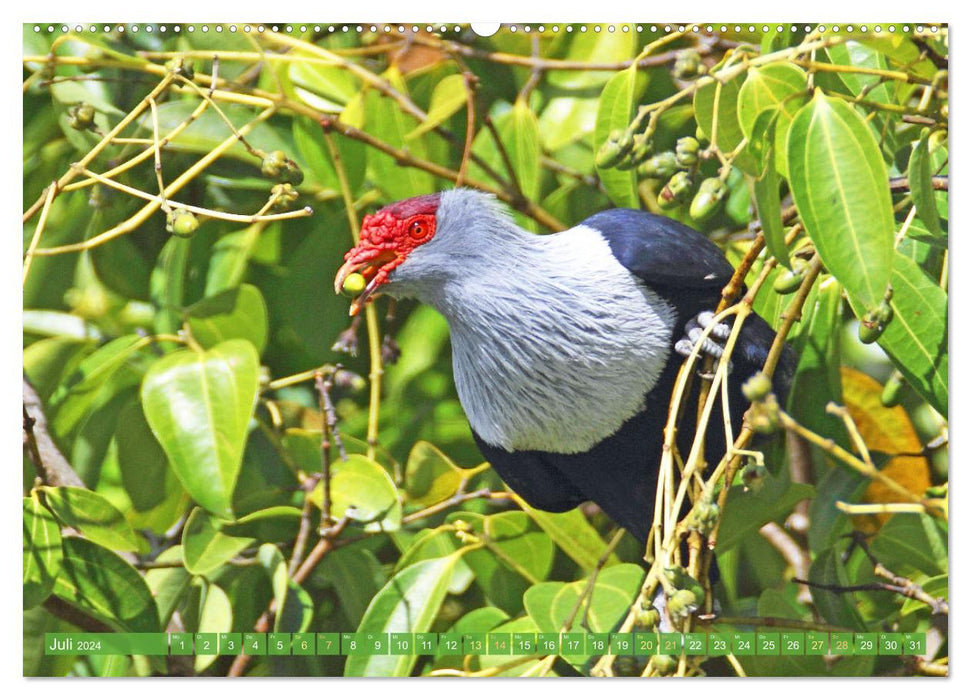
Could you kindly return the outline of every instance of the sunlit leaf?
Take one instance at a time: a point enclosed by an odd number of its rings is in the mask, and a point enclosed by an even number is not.
[[[403,570],[393,577],[372,600],[358,629],[358,633],[379,632],[424,632],[429,631],[445,598],[453,567],[458,559],[458,555],[451,555],[446,557],[421,561]],[[408,676],[417,659],[415,655],[389,656],[374,656],[357,655],[348,657],[345,667],[345,676],[364,676],[379,677]]]
[[[206,575],[216,570],[253,543],[252,538],[235,537],[223,533],[221,522],[200,508],[196,508],[189,517],[182,532],[182,550],[186,569],[193,574]]]
[[[890,304],[894,314],[878,342],[910,385],[943,416],[948,416],[948,301],[946,292],[923,272],[912,259],[896,253],[893,258],[893,272],[891,283],[894,291]],[[861,306],[850,297],[851,303],[858,314],[862,312]]]
[[[23,498],[23,606],[25,610],[39,605],[50,593],[61,565],[62,553],[60,528],[52,515],[40,502],[35,492],[29,497]]]
[[[426,119],[405,137],[410,139],[430,131],[441,124],[466,105],[468,92],[464,75],[454,74],[444,78],[436,85],[432,95]]]
[[[601,94],[594,133],[593,148],[595,153],[607,139],[610,133],[616,130],[626,130],[633,116],[641,95],[646,87],[646,76],[638,71],[635,65],[620,71],[609,80]],[[635,169],[622,170],[615,167],[609,168],[596,167],[597,173],[608,195],[614,204],[619,207],[638,208],[640,203],[637,188],[637,178]]]
[[[915,144],[911,153],[908,165],[908,180],[913,201],[918,214],[932,236],[941,236],[942,232],[935,201],[932,180],[932,174],[928,144],[929,130],[925,129],[922,133],[919,141]]]
[[[737,110],[740,127],[747,138],[760,137],[762,132],[756,128],[759,115],[768,110],[777,114],[776,125],[772,141],[774,164],[779,173],[784,176],[788,173],[786,157],[786,140],[789,126],[798,111],[808,100],[806,89],[806,73],[801,69],[788,63],[773,63],[749,70],[738,95]]]
[[[153,598],[144,579],[134,568],[113,552],[83,538],[71,537],[62,540],[63,554],[62,568],[52,592],[56,595],[118,631],[129,632],[159,632],[158,612]]]
[[[255,346],[258,352],[262,352],[265,346],[268,334],[268,322],[266,304],[258,288],[247,283],[201,300],[186,310],[187,319],[186,323],[193,337],[205,348],[210,348],[225,340],[240,338],[247,340]]]
[[[874,309],[882,299],[890,280],[893,257],[894,223],[886,168],[873,135],[859,114],[844,102],[818,93],[811,102],[800,110],[791,125],[787,142],[790,182],[794,199],[807,232],[826,266],[864,310]]]
[[[74,528],[87,538],[110,549],[143,553],[147,553],[149,548],[147,542],[133,531],[123,515],[107,500],[97,493],[84,488],[65,486],[61,487],[43,487],[40,491],[43,495],[48,506],[62,523]]]
[[[180,480],[191,496],[205,508],[224,517],[232,517],[231,500],[241,463],[250,417],[253,413],[259,378],[259,362],[253,345],[243,340],[228,340],[204,352],[188,350],[174,352],[157,361],[148,372],[142,385],[142,399],[146,418]]]

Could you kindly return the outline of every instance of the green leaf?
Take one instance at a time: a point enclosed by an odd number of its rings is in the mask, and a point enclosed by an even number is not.
[[[221,236],[213,246],[206,280],[205,295],[210,297],[224,291],[238,287],[245,277],[249,264],[257,249],[261,238],[279,233],[278,224],[257,223],[240,230]]]
[[[175,472],[188,492],[199,504],[218,515],[232,517],[232,496],[241,464],[250,418],[253,412],[259,384],[259,360],[255,349],[249,342],[237,339],[223,342],[207,351],[184,350],[169,354],[152,365],[143,382],[141,395],[146,419],[166,453]]]
[[[525,196],[531,199],[537,199],[539,195],[540,175],[540,138],[537,118],[524,100],[517,100],[512,109],[494,117],[494,125],[500,142],[505,150],[516,181]],[[508,167],[503,158],[489,129],[481,128],[473,141],[472,151],[496,172],[508,179]],[[469,178],[488,182],[493,179],[476,163],[469,164]],[[517,213],[517,220],[524,225],[535,226]]]
[[[802,500],[813,497],[815,490],[811,485],[791,482],[786,469],[777,476],[767,475],[761,489],[746,492],[742,486],[733,486],[729,492],[716,549],[719,552],[727,551],[737,544],[749,533],[761,527],[765,524],[790,512],[793,507]]]
[[[638,71],[635,64],[630,67],[616,73],[606,84],[600,98],[594,132],[593,149],[595,153],[607,139],[610,133],[615,130],[627,130],[647,83],[646,76]],[[619,207],[640,208],[640,201],[637,189],[637,177],[635,169],[621,170],[615,167],[607,168],[596,167],[597,173],[608,195],[614,204]]]
[[[289,62],[289,76],[294,85],[296,95],[303,101],[315,109],[327,112],[340,111],[360,90],[360,81],[353,73],[337,65],[326,65],[296,60]]]
[[[551,570],[555,549],[552,540],[526,513],[515,511],[484,516],[468,512],[451,513],[445,521],[452,523],[463,521],[486,543],[486,547],[469,552],[464,558],[491,603],[511,613],[518,613],[522,607],[522,596],[529,586],[545,579]]]
[[[909,159],[908,168],[908,179],[911,193],[918,216],[933,236],[939,237],[943,235],[940,225],[932,182],[932,172],[928,145],[929,129],[924,129],[919,140],[914,146]]]
[[[791,125],[787,142],[790,185],[797,208],[807,231],[825,265],[863,309],[870,310],[880,304],[890,280],[893,257],[894,223],[886,168],[877,143],[866,123],[854,109],[841,100],[826,97],[819,91],[812,101],[800,110]]]
[[[194,577],[183,567],[184,560],[182,544],[178,544],[166,549],[156,557],[155,563],[173,565],[150,569],[145,574],[145,580],[156,602],[162,627],[166,628],[173,613],[183,600]]]
[[[395,571],[399,571],[419,561],[434,558],[438,558],[452,554],[460,548],[461,544],[452,529],[435,528],[422,531],[409,544],[395,564]],[[458,595],[465,592],[476,576],[463,558],[454,567],[452,580],[449,586],[449,593]]]
[[[208,633],[228,633],[233,631],[233,615],[231,602],[225,591],[216,584],[202,581],[198,583],[203,589],[200,600],[198,631]],[[214,663],[219,656],[215,654],[204,654],[197,646],[194,661],[194,670],[199,674]]]
[[[185,294],[186,275],[192,239],[173,236],[164,244],[150,276],[150,298],[158,309],[155,322],[155,332],[160,333],[176,333],[182,324],[181,311]]]
[[[233,132],[223,119],[222,115],[211,109],[205,111],[192,120],[190,116],[199,103],[195,100],[169,100],[159,105],[157,111],[160,134],[167,134],[186,121],[190,124],[166,145],[167,149],[204,154],[208,153],[233,136]],[[247,137],[248,143],[257,144],[263,151],[270,152],[277,150],[291,151],[291,145],[268,123],[264,121],[254,125]],[[254,116],[251,108],[243,105],[228,104],[222,106],[221,111],[237,129],[250,122]],[[238,140],[226,150],[225,157],[238,159],[258,167],[259,163]],[[136,135],[151,138],[154,128],[151,114],[140,121],[141,133]]]
[[[468,93],[465,77],[460,74],[453,74],[444,78],[436,85],[432,95],[426,119],[417,127],[407,134],[406,138],[410,139],[428,132],[441,124],[466,105]]]
[[[832,624],[864,631],[865,626],[855,604],[852,593],[841,593],[812,586],[811,593],[815,607],[826,621]],[[841,548],[831,548],[820,553],[811,564],[808,580],[829,586],[846,586],[850,584],[846,570],[842,560],[843,553]]]
[[[102,391],[117,372],[127,366],[136,371],[133,360],[137,352],[146,346],[152,341],[135,335],[127,335],[115,339],[99,348],[83,360],[71,377],[57,389],[51,399],[51,405],[56,407],[55,420],[58,432],[63,435],[70,433],[90,412],[91,405],[102,395]]]
[[[429,631],[444,601],[452,575],[452,570],[461,555],[455,554],[446,557],[421,561],[399,572],[381,589],[371,602],[357,631],[361,633],[409,632],[413,633]],[[344,676],[395,677],[408,676],[417,659],[417,656],[347,656]]]
[[[254,542],[251,538],[236,537],[227,535],[222,532],[223,523],[202,509],[194,508],[185,525],[182,535],[182,544],[183,556],[186,568],[189,572],[197,575],[204,576],[212,573]]]
[[[25,348],[23,354],[23,364],[24,372],[37,392],[41,400],[46,402],[60,384],[64,377],[68,376],[82,359],[83,355],[93,344],[91,340],[83,340],[75,337],[59,335],[37,341]]]
[[[870,545],[871,551],[878,560],[891,570],[902,575],[914,575],[918,571],[933,577],[947,572],[948,562],[947,532],[936,519],[926,514],[895,514],[886,522]]]
[[[225,340],[240,338],[250,341],[260,354],[265,347],[268,334],[268,320],[266,304],[258,288],[248,284],[243,284],[238,287],[229,289],[196,303],[186,310],[186,323],[194,339],[207,349]]]
[[[606,545],[594,527],[590,524],[579,510],[575,509],[562,513],[552,513],[534,509],[523,502],[521,506],[566,554],[585,571],[593,570],[606,549]],[[615,554],[611,554],[607,561],[608,566],[619,562]]]
[[[119,471],[122,485],[131,502],[131,506],[136,513],[147,515],[155,509],[164,509],[164,505],[185,498],[185,492],[171,468],[164,451],[152,432],[145,418],[141,404],[136,398],[123,408],[118,415],[114,436]]]
[[[612,632],[628,612],[637,595],[645,575],[644,571],[639,565],[625,563],[605,568],[598,574],[589,598],[574,617],[571,630],[584,630],[597,633]],[[588,587],[588,579],[583,579],[571,583],[545,582],[532,586],[524,596],[525,609],[538,628],[545,631],[560,631],[577,606],[580,597]],[[565,660],[575,665],[582,665],[588,657],[584,655],[564,655]]]
[[[342,611],[354,629],[359,625],[368,606],[388,578],[382,571],[381,564],[373,553],[362,546],[350,546],[339,548],[328,554],[326,566],[320,568],[320,576],[332,585],[339,599]],[[410,560],[406,564],[404,555],[396,564],[396,570],[400,570],[415,562]],[[454,549],[444,553],[449,555]]]
[[[693,101],[696,122],[706,138],[711,139],[716,122],[715,115],[717,97],[717,124],[716,145],[725,153],[729,153],[738,147],[745,137],[738,116],[737,105],[740,91],[745,79],[743,73],[724,83],[717,81],[705,82],[696,90]],[[745,172],[752,173],[756,165],[747,152],[741,151],[734,163]]]
[[[877,342],[907,381],[932,407],[946,418],[948,414],[948,294],[933,280],[928,277],[913,260],[901,254],[894,254],[891,284],[894,292],[890,303],[894,316]],[[858,315],[863,312],[862,306],[851,297],[850,301]]]
[[[760,173],[754,182],[754,198],[767,249],[781,265],[791,269],[788,250],[785,240],[785,232],[781,213],[780,192],[780,180],[775,156],[777,152],[776,135],[779,127],[778,112],[770,109],[761,113],[756,121],[756,134],[761,135],[754,139],[763,143],[760,161]]]
[[[65,486],[66,487],[42,487],[39,491],[44,494],[45,501],[50,509],[61,522],[80,531],[85,537],[108,548],[116,550],[144,553],[149,551],[148,543],[133,531],[122,513],[101,495],[85,488]]]
[[[51,512],[42,506],[35,492],[23,499],[23,608],[26,610],[37,606],[47,598],[52,589],[61,565],[62,553],[60,529]]]
[[[425,441],[419,441],[411,448],[405,468],[405,490],[409,504],[422,508],[442,502],[455,494],[466,477],[458,467],[434,445]]]
[[[368,133],[395,148],[406,148],[414,156],[424,158],[428,155],[424,136],[407,137],[418,125],[417,119],[403,112],[399,104],[390,98],[383,96],[376,90],[370,89],[365,94],[365,128]],[[403,167],[391,156],[375,149],[369,149],[367,155],[370,178],[384,193],[387,198],[392,201],[427,194],[434,190],[434,178],[426,172],[415,168]],[[407,89],[397,68],[390,68],[383,77],[402,94],[407,94]]]
[[[331,467],[331,516],[336,519],[347,517],[354,521],[364,524],[364,529],[369,532],[380,532],[397,530],[401,526],[402,509],[394,483],[387,471],[378,463],[360,454],[351,454],[344,460],[336,460]],[[322,483],[310,494],[311,501],[320,508],[322,502]],[[293,431],[287,431],[289,439]]]
[[[275,605],[277,612],[274,619],[274,632],[300,633],[306,631],[313,617],[314,605],[306,591],[290,577],[286,560],[276,546],[264,543],[259,549],[258,558],[269,576],[273,587]]]
[[[160,632],[157,607],[151,593],[143,577],[118,555],[86,539],[71,537],[62,540],[63,556],[62,568],[53,590],[54,594],[120,632]]]
[[[926,578],[915,581],[924,591],[928,595],[934,598],[942,598],[947,602],[949,598],[948,574],[942,574],[940,575]],[[900,609],[901,617],[925,611],[929,612],[931,608],[924,602],[907,597]]]
[[[801,68],[785,63],[773,63],[749,70],[738,94],[737,110],[740,127],[745,136],[750,139],[763,133],[756,128],[758,119],[766,110],[778,115],[772,143],[774,147],[773,160],[776,170],[784,176],[788,173],[786,158],[786,138],[789,127],[797,112],[809,100],[806,91],[806,74]]]
[[[534,200],[539,195],[540,149],[538,123],[535,115],[524,100],[518,98],[512,110],[505,119],[498,119],[497,130],[506,150],[517,180],[524,195]]]
[[[830,468],[818,483],[816,496],[810,504],[809,517],[810,525],[808,539],[811,551],[818,552],[834,546],[851,527],[849,516],[837,508],[836,503],[840,501],[852,503],[857,501],[870,482],[866,477],[854,470],[837,465]]]

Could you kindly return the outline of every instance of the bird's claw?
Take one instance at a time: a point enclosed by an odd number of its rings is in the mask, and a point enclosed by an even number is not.
[[[731,334],[731,327],[724,323],[714,321],[715,316],[714,312],[706,310],[691,318],[685,325],[685,335],[675,343],[675,351],[685,357],[689,357],[693,351],[695,346],[707,327],[711,325],[711,331],[701,344],[700,353],[716,360],[721,358],[725,350],[725,342]],[[732,367],[729,361],[729,373]]]

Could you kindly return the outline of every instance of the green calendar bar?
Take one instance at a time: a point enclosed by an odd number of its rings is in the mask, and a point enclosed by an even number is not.
[[[291,653],[291,635],[288,633],[269,633],[267,643],[269,655],[274,656],[289,656]]]
[[[696,632],[694,633],[686,633],[684,636],[684,654],[691,656],[700,656],[707,655],[708,637],[707,633]]]
[[[218,633],[218,653],[222,655],[236,655],[240,654],[242,647],[242,633]]]
[[[653,632],[634,632],[634,654],[637,656],[652,656],[658,654],[659,641],[658,634]]]
[[[128,655],[165,656],[169,650],[169,641],[167,633],[45,633],[45,655]]]
[[[194,651],[193,642],[193,635],[190,633],[170,633],[169,638],[170,653],[173,655],[193,655]]]
[[[537,652],[546,655],[557,654],[561,653],[560,633],[538,633],[536,636],[537,648]]]
[[[806,655],[814,656],[815,655],[825,655],[829,654],[830,641],[828,632],[810,631],[806,633]]]
[[[215,633],[196,633],[194,636],[194,647],[196,655],[215,655],[218,651],[218,635]]]
[[[482,633],[252,633],[46,633],[44,652],[48,655],[143,655],[147,656],[264,655],[276,656],[427,655],[451,656],[474,655],[528,655],[597,656],[611,654],[626,656],[680,655],[717,657],[728,655],[791,656],[918,655],[926,653],[925,633],[860,632],[778,632],[763,629],[755,632],[623,633],[548,632]]]

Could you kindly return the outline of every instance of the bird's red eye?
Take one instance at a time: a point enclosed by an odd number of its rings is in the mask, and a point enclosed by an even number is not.
[[[409,229],[409,234],[412,238],[419,239],[424,237],[426,233],[426,229],[423,223],[419,221],[415,221],[410,224]]]

